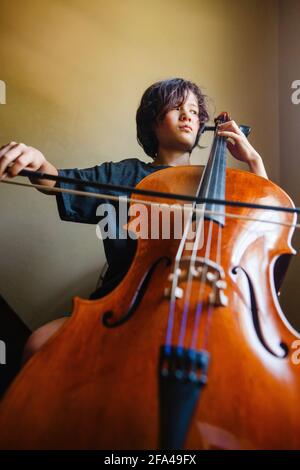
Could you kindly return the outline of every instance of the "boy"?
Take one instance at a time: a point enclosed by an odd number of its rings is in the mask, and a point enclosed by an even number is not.
[[[191,152],[198,143],[202,127],[209,118],[205,102],[205,97],[197,85],[187,80],[177,78],[154,83],[144,93],[136,115],[137,131],[137,139],[147,155],[154,160],[150,163],[145,163],[135,158],[127,159],[117,163],[109,162],[91,168],[83,169],[57,170],[39,150],[13,141],[0,149],[0,178],[16,176],[22,169],[38,171],[54,175],[69,176],[90,181],[131,186],[135,186],[147,175],[168,166],[189,165]],[[108,266],[108,270],[105,276],[102,289],[92,294],[90,298],[97,298],[115,287],[127,271],[134,254],[135,244],[126,239],[113,239],[105,238],[104,245]],[[239,160],[247,163],[251,171],[263,177],[268,178],[261,158],[233,120],[219,126],[219,135],[230,138],[227,145],[232,155]],[[98,223],[96,210],[99,203],[98,199],[80,197],[64,193],[56,195],[60,219],[84,223]],[[25,346],[23,360],[25,361],[35,353],[62,325],[68,317],[62,317],[44,325],[33,333]],[[56,185],[53,181],[42,180],[37,182],[51,188]],[[55,186],[76,189],[76,185],[60,183]],[[116,227],[117,234],[120,228]]]

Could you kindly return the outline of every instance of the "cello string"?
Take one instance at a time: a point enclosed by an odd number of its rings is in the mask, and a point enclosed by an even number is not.
[[[185,334],[186,334],[186,328],[188,317],[193,281],[194,273],[196,272],[195,267],[195,262],[199,248],[200,237],[203,232],[204,224],[204,215],[201,219],[199,224],[196,223],[196,234],[189,265],[188,274],[188,278],[186,284],[182,317],[179,337],[179,341],[178,343],[179,347],[183,347]],[[207,198],[213,172],[214,168],[216,164],[216,159],[212,156],[213,162],[212,167],[209,175],[209,179],[207,184],[205,196]],[[214,157],[217,153],[219,146],[220,139],[216,138],[214,147],[212,150]],[[203,239],[203,246],[205,243]]]
[[[86,191],[81,191],[74,189],[61,188],[55,187],[51,188],[43,185],[44,184],[37,184],[21,183],[17,181],[10,181],[0,180],[0,183],[7,184],[34,189],[39,189],[47,192],[72,194],[76,196],[91,197],[97,199],[108,199],[114,201],[118,201],[122,198],[126,198],[127,202],[138,202],[150,206],[159,207],[163,206],[164,207],[169,206],[176,210],[191,211],[196,214],[203,214],[220,215],[220,213],[214,211],[201,209],[197,208],[185,207],[185,205],[178,207],[163,202],[161,203],[148,201],[141,199],[128,198],[125,196],[115,196],[112,194],[103,194]],[[226,213],[225,217],[236,219],[247,220],[255,222],[260,222],[268,224],[280,225],[288,227],[300,228],[300,224],[275,221],[253,217],[250,217],[237,214]],[[262,206],[256,208],[267,209],[272,206],[266,206],[260,205]],[[227,201],[230,207],[230,202],[235,202],[233,201]],[[277,208],[275,205],[274,208],[277,212]],[[245,207],[249,207],[250,205],[245,205]],[[204,206],[205,203],[199,204]],[[215,204],[219,204],[219,200]]]
[[[189,267],[188,272],[188,278],[186,284],[182,316],[180,330],[178,345],[179,347],[183,347],[185,334],[186,334],[186,328],[190,303],[193,281],[194,274],[195,270],[195,261],[198,253],[200,236],[201,236],[204,225],[204,215],[200,220],[199,227],[196,220],[196,233],[195,240],[193,244],[192,253],[190,259]],[[213,162],[209,177],[208,183],[206,188],[205,197],[207,197],[209,189],[214,168],[216,164],[216,159],[212,157],[213,158]],[[216,140],[216,144],[213,151],[215,156],[217,153],[220,141]]]
[[[189,230],[192,224],[193,218],[193,211],[191,211],[187,222],[185,226],[183,235],[177,251],[174,264],[171,293],[169,307],[168,325],[167,327],[165,347],[167,352],[169,352],[171,348],[172,337],[173,333],[175,313],[176,309],[176,289],[178,289],[178,279],[180,274],[180,270],[179,266],[182,259],[182,255],[184,251]],[[207,170],[207,165],[206,165],[201,177],[197,190],[196,194],[198,195]],[[196,208],[195,207],[196,203],[195,200],[192,205],[192,209]],[[204,215],[202,215],[200,220],[204,219]]]
[[[176,306],[176,290],[178,287],[178,281],[180,270],[179,266],[182,259],[182,255],[185,247],[188,234],[190,228],[192,224],[193,218],[193,211],[191,210],[188,220],[185,225],[184,232],[177,251],[174,264],[172,284],[170,300],[168,323],[166,337],[165,347],[168,352],[170,351],[172,339]],[[202,174],[197,190],[197,194],[204,178],[207,166],[205,169]],[[194,208],[196,204],[194,201],[191,209],[195,209]],[[202,215],[200,219],[204,219],[204,215]]]
[[[200,349],[207,349],[209,331],[210,331],[212,324],[212,316],[214,308],[214,306],[212,301],[209,297],[209,301],[207,315],[205,319],[204,328],[204,335],[202,345]],[[220,266],[221,260],[221,247],[222,229],[220,224],[218,229],[217,248],[217,257],[216,261]],[[212,298],[216,297],[215,296],[216,290],[216,286],[214,282],[212,289]]]
[[[194,320],[193,332],[191,342],[191,349],[196,349],[197,345],[197,341],[199,333],[199,325],[203,310],[203,303],[201,299],[205,290],[206,283],[206,279],[208,268],[206,264],[204,264],[201,275],[201,279],[199,288],[197,301],[195,313]],[[208,245],[205,252],[204,261],[210,257],[212,235],[215,224],[214,220],[210,220],[208,231]],[[217,173],[217,179],[216,183],[214,187],[214,190],[213,197],[217,191],[219,179],[221,174],[219,170]],[[222,137],[218,139],[220,139],[220,145],[221,151],[226,144],[226,138]],[[219,222],[219,228],[221,225]],[[215,207],[215,205],[212,206]]]
[[[201,299],[205,290],[206,282],[206,277],[208,269],[207,265],[204,264],[201,274],[200,283],[197,297],[197,301],[194,318],[194,326],[193,326],[191,342],[190,346],[192,349],[196,349],[197,343],[197,339],[198,329],[203,310],[203,303]],[[206,247],[204,259],[208,259],[210,248],[211,250],[211,244],[212,234],[214,226],[214,223],[211,219],[208,226],[208,241]]]
[[[185,242],[183,241],[186,239],[190,225],[190,220],[192,220],[192,211],[189,220],[186,224],[183,236],[180,243],[175,259],[173,274],[171,293],[168,321],[166,338],[165,347],[169,350],[171,346],[175,315],[176,305],[176,289],[178,288],[179,268],[180,260],[181,260]]]
[[[178,345],[179,347],[183,347],[184,340],[186,329],[187,320],[188,316],[189,306],[193,281],[193,270],[195,266],[195,261],[197,253],[197,249],[196,246],[199,246],[199,242],[203,227],[204,227],[204,214],[200,219],[198,227],[196,224],[196,233],[195,240],[193,244],[192,254],[189,265],[188,274],[188,278],[186,284],[182,317],[181,322],[179,338]]]
[[[207,346],[207,342],[209,330],[212,322],[212,316],[214,309],[213,299],[215,299],[216,289],[216,285],[217,284],[213,283],[211,297],[208,297],[208,307],[207,314],[204,320],[204,336],[202,344],[200,348],[206,350]],[[217,265],[221,266],[221,250],[222,238],[223,228],[221,224],[218,224],[217,246],[216,261]],[[195,337],[194,342],[194,346],[196,349],[196,344],[200,333],[199,328],[199,321],[194,330]],[[223,146],[225,146],[227,139],[223,137]],[[215,203],[212,207],[215,208]]]

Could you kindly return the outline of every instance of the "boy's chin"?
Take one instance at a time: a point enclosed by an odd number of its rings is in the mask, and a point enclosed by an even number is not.
[[[193,150],[194,142],[188,142],[184,141],[186,142],[182,142],[182,150],[185,152],[191,152],[192,148]]]
[[[185,147],[187,150],[192,149],[194,144],[195,144],[195,139],[181,139],[180,141],[183,147]]]

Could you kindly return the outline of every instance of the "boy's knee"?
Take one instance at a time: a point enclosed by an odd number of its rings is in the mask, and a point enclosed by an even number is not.
[[[41,349],[41,348],[47,341],[63,324],[68,319],[65,317],[63,317],[46,324],[34,331],[28,339],[24,346],[22,358],[22,365],[32,356]]]
[[[32,333],[25,344],[23,351],[22,359],[22,363],[26,362],[31,356],[37,352],[40,347],[39,334],[38,330],[33,333]]]

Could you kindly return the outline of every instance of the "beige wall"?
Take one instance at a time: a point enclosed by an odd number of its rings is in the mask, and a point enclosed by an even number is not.
[[[251,141],[262,154],[271,178],[279,183],[278,89],[278,35],[277,0],[233,0],[208,2],[203,0],[184,2],[180,0],[96,0],[0,0],[0,79],[7,83],[7,104],[0,106],[0,142],[5,143],[11,140],[22,141],[43,151],[48,159],[58,167],[86,167],[108,160],[116,161],[131,156],[145,158],[135,139],[135,112],[143,90],[154,81],[173,76],[180,76],[196,81],[213,100],[210,107],[215,113],[226,109],[237,121],[253,126]],[[0,292],[32,328],[61,315],[70,305],[70,299],[75,293],[85,297],[93,288],[103,260],[103,250],[95,234],[95,227],[59,221],[54,198],[42,195],[36,191],[0,185],[1,232],[0,237]],[[203,162],[207,153],[196,151],[192,163]]]

